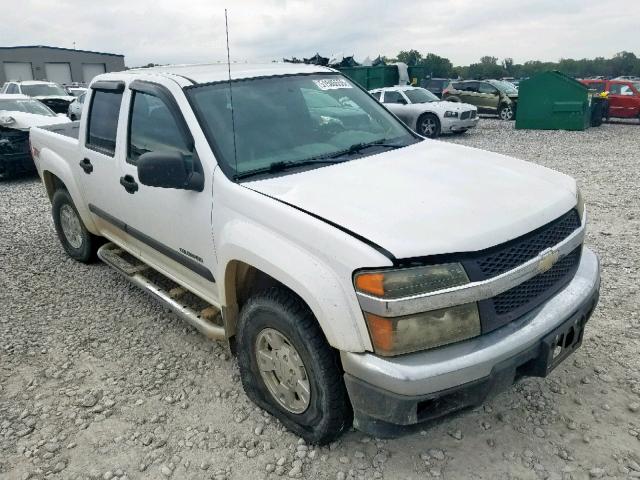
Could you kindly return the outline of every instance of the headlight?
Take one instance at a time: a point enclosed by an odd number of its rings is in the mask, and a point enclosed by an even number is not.
[[[472,303],[398,317],[384,317],[364,312],[371,339],[376,353],[383,356],[393,356],[431,348],[467,339],[479,335],[481,330],[479,314],[476,303]],[[424,294],[469,283],[469,279],[462,265],[455,263],[392,270],[382,270],[357,273],[354,280],[356,291],[375,297],[390,300]]]
[[[577,187],[576,194],[576,202],[577,200],[576,208],[578,212],[581,222],[583,219],[585,207],[585,203],[582,196],[581,191],[579,187]]]
[[[457,118],[458,116],[458,112],[448,111],[446,111],[444,115],[445,118]]]
[[[387,318],[368,313],[365,313],[368,328],[375,352],[382,356],[391,356],[409,353],[436,347],[471,338],[479,335],[481,331],[478,309],[476,303],[471,303],[452,307],[400,317]]]
[[[422,294],[470,283],[463,266],[457,263],[450,263],[430,266],[391,270],[386,270],[362,272],[355,275],[355,286],[357,291],[380,298],[392,299]]]

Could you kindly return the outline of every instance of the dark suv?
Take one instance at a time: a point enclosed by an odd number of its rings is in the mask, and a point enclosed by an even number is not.
[[[466,81],[455,81],[445,88],[442,95],[443,100],[468,103],[476,106],[481,113],[487,113],[496,114],[503,120],[514,120],[518,96],[518,90],[511,83],[495,80],[468,80]]]

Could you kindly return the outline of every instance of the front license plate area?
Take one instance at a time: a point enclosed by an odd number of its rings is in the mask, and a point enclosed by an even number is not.
[[[580,346],[582,342],[586,318],[577,316],[566,322],[544,338],[542,342],[542,353],[541,358],[546,360],[546,364],[545,373],[548,374],[560,364]]]

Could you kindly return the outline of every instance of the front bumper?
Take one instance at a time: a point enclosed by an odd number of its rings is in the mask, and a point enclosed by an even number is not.
[[[455,118],[447,118],[443,119],[441,126],[441,131],[446,132],[461,131],[470,129],[476,127],[480,119],[476,116],[477,117],[473,118],[462,120]]]
[[[597,256],[589,248],[584,248],[580,264],[572,281],[542,306],[505,326],[485,335],[445,347],[392,358],[383,358],[370,353],[341,352],[346,384],[354,411],[354,426],[375,435],[394,435],[398,425],[409,425],[435,418],[459,409],[480,404],[488,397],[503,390],[520,378],[526,376],[545,376],[581,344],[583,328],[597,304],[600,284],[600,270]],[[561,337],[571,339],[557,356],[553,356],[554,342]]]

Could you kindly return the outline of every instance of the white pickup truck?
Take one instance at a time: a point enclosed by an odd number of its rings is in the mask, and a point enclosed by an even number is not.
[[[80,123],[31,129],[32,153],[51,202],[55,227],[64,249],[72,258],[86,263],[97,256],[211,338],[226,340],[237,357],[246,395],[309,442],[327,443],[351,425],[376,435],[395,435],[403,427],[476,404],[524,376],[545,376],[581,344],[585,324],[596,306],[601,278],[597,256],[583,245],[586,221],[584,205],[574,179],[546,168],[489,152],[425,139],[414,133],[359,86],[332,69],[296,64],[232,65],[229,78],[226,65],[160,67],[99,75],[91,84]]]

